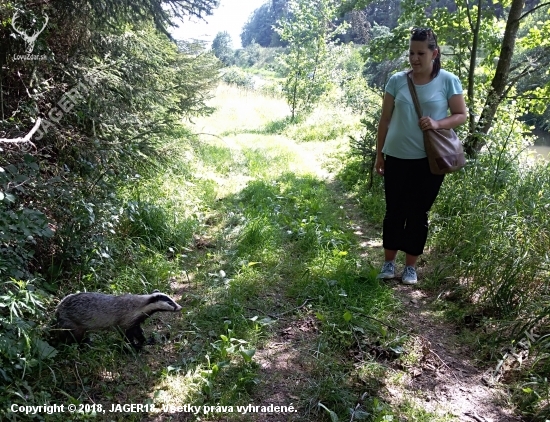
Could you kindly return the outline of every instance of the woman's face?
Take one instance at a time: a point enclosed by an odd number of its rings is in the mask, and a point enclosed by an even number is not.
[[[437,50],[430,50],[428,46],[428,40],[424,41],[410,41],[409,57],[409,61],[412,68],[415,73],[431,73],[433,65],[432,59],[433,60],[436,58],[438,53]]]

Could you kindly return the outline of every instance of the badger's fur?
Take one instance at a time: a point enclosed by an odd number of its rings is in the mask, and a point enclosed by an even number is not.
[[[65,297],[59,304],[56,310],[56,324],[60,339],[69,342],[73,341],[82,342],[87,331],[107,329],[113,327],[123,330],[125,336],[135,348],[140,348],[146,340],[141,325],[148,317],[159,311],[169,311],[176,312],[182,309],[172,298],[155,290],[151,295],[144,295],[125,294],[120,296],[91,292],[72,294]]]

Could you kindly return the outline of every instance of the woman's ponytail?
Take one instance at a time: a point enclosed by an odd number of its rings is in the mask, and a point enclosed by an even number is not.
[[[440,56],[441,58],[441,53],[439,49],[439,46],[437,46],[437,51],[438,53],[436,57],[433,61],[433,67],[431,75],[432,79],[436,77],[439,73],[441,69],[441,63]]]

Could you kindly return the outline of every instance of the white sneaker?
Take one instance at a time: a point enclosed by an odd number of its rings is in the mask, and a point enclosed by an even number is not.
[[[377,279],[390,279],[395,278],[395,273],[396,269],[395,264],[393,261],[385,261],[382,268],[381,272],[378,274]]]
[[[403,272],[402,277],[402,283],[405,284],[410,284],[408,285],[416,284],[418,280],[417,278],[417,274],[415,268],[412,266],[406,266]]]

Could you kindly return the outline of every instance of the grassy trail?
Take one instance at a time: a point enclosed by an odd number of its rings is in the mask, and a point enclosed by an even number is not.
[[[399,346],[403,339],[375,320],[384,321],[397,310],[398,302],[392,298],[391,290],[374,279],[376,272],[365,258],[356,232],[358,228],[347,212],[349,203],[329,173],[338,166],[340,153],[346,142],[345,136],[335,140],[298,142],[287,135],[294,130],[297,137],[304,137],[316,124],[306,122],[293,128],[287,126],[288,109],[285,102],[221,86],[216,99],[217,112],[209,118],[198,120],[195,126],[210,153],[204,175],[216,180],[216,201],[211,206],[204,230],[196,239],[188,283],[179,287],[188,302],[189,310],[185,323],[212,334],[210,339],[188,338],[189,344],[209,355],[206,379],[199,396],[191,394],[186,401],[225,405],[292,406],[297,412],[266,413],[215,413],[207,420],[252,420],[256,421],[323,420],[350,413],[367,389],[370,393],[357,408],[356,421],[367,416],[366,408],[376,409],[377,418],[389,413],[389,408],[376,396],[383,368],[373,361],[358,366],[367,352],[361,345],[381,336],[380,350]],[[245,355],[255,353],[249,363]]]
[[[331,109],[318,110],[306,121],[289,126],[285,102],[221,85],[212,105],[218,108],[212,116],[194,122],[199,139],[181,154],[184,162],[167,170],[159,179],[141,189],[139,200],[157,204],[165,200],[200,223],[193,228],[193,242],[170,259],[169,284],[184,310],[181,316],[165,315],[152,317],[144,329],[155,333],[157,344],[136,355],[125,355],[108,347],[96,346],[98,360],[89,359],[92,352],[75,350],[66,360],[67,385],[72,396],[109,407],[113,403],[153,403],[157,410],[148,414],[110,415],[103,420],[190,421],[436,421],[477,420],[464,415],[473,410],[496,416],[491,394],[486,388],[473,395],[467,392],[481,386],[479,372],[467,358],[469,351],[458,348],[453,359],[449,352],[459,341],[451,327],[434,318],[427,295],[418,289],[375,280],[382,253],[379,231],[368,225],[352,198],[348,197],[331,175],[338,171],[347,141],[346,136],[311,141],[342,126],[344,134],[356,127],[356,119]],[[161,265],[153,259],[145,266],[155,267],[158,276]],[[461,373],[452,359],[462,360]],[[462,398],[459,406],[452,397]]]
[[[211,406],[212,413],[199,420],[279,421],[366,420],[372,421],[401,420],[434,421],[476,420],[477,412],[505,421],[508,416],[492,403],[493,394],[481,384],[481,372],[467,359],[470,352],[453,333],[454,327],[438,319],[430,308],[430,297],[419,289],[402,287],[395,283],[381,284],[375,278],[382,254],[379,231],[366,224],[364,216],[332,176],[338,168],[347,137],[332,140],[300,142],[323,121],[342,122],[328,109],[293,127],[287,124],[288,107],[282,101],[222,86],[215,99],[216,114],[196,122],[203,152],[204,177],[216,181],[215,201],[206,204],[203,231],[197,235],[187,262],[185,283],[176,281],[173,287],[182,294],[188,315],[173,326],[175,332],[184,332],[183,366],[168,374],[159,389],[165,396],[157,396],[159,403]],[[263,413],[261,406],[282,406],[282,412]],[[177,413],[178,420],[194,420],[195,416]],[[236,406],[257,406],[238,410]]]

